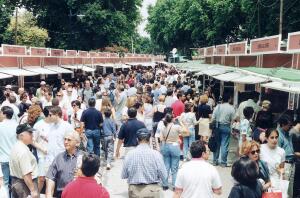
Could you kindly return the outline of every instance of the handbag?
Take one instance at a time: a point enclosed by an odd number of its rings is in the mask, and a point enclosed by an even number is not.
[[[265,192],[262,194],[262,198],[282,198],[282,192],[280,191],[273,191],[273,190],[269,192]]]
[[[208,142],[208,146],[210,150],[210,151],[215,152],[217,150],[218,146],[218,141],[217,136],[215,130],[214,130],[211,137],[209,138]]]
[[[218,127],[217,124],[217,116],[219,112],[220,106],[219,104],[216,109],[216,114],[215,119],[210,122],[209,125],[209,129],[213,130],[217,128]]]

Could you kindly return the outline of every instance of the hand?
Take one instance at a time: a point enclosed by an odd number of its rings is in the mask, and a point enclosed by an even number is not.
[[[116,154],[116,155],[117,160],[120,156],[120,153],[117,149]]]
[[[34,198],[38,198],[39,196],[38,192],[35,190],[33,191],[31,191],[31,197]]]

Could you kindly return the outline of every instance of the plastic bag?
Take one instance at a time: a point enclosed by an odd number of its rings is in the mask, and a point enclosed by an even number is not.
[[[9,198],[7,190],[3,185],[0,189],[0,198]]]

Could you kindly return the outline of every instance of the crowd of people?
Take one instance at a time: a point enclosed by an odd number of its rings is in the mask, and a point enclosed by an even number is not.
[[[232,176],[235,182],[228,197],[238,197],[257,198],[272,188],[284,191],[280,186],[283,180],[288,182],[288,197],[300,197],[300,179],[294,176],[299,172],[300,158],[300,113],[293,119],[284,113],[277,120],[272,113],[271,102],[267,100],[259,101],[257,94],[253,93],[235,109],[231,95],[227,92],[217,99],[214,94],[214,87],[201,88],[201,82],[185,71],[180,71],[174,68],[160,65],[153,68],[135,68],[110,74],[87,76],[82,79],[61,80],[55,88],[42,80],[35,94],[29,93],[22,87],[15,91],[11,85],[5,85],[4,94],[5,98],[0,108],[0,188],[6,190],[7,196],[15,198],[38,197],[43,193],[47,198],[54,197],[72,198],[79,197],[111,197],[102,182],[103,167],[108,171],[114,171],[113,162],[119,158],[123,158],[123,168],[120,178],[128,180],[128,197],[161,197],[163,190],[174,190],[174,198],[211,197],[222,194],[222,182],[216,166],[225,167],[231,166],[227,161],[229,149],[230,138],[235,138],[239,141],[236,147],[237,161],[232,165]],[[210,162],[210,150],[214,153]]]

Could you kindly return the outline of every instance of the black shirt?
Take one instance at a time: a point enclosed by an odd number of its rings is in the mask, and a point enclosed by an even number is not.
[[[231,191],[228,198],[261,198],[262,196],[263,188],[260,182],[257,179],[257,182],[253,185],[246,186],[241,184],[238,184],[232,187]]]
[[[137,134],[136,134],[138,130],[142,128],[146,128],[143,122],[139,121],[135,118],[131,119],[128,119],[128,121],[124,123],[121,127],[118,135],[118,139],[124,140],[124,147],[129,147],[136,146],[138,145]]]
[[[262,110],[258,112],[256,118],[256,127],[261,127],[259,128],[265,129],[272,128],[273,126],[273,116],[271,112],[269,111],[264,111]]]
[[[209,118],[209,114],[212,114],[212,111],[209,105],[203,104],[201,104],[198,106],[197,113],[198,118]]]
[[[91,107],[83,111],[81,118],[81,122],[84,122],[85,128],[86,129],[91,130],[100,129],[100,124],[103,123],[103,118],[101,112],[97,110],[93,107]]]

